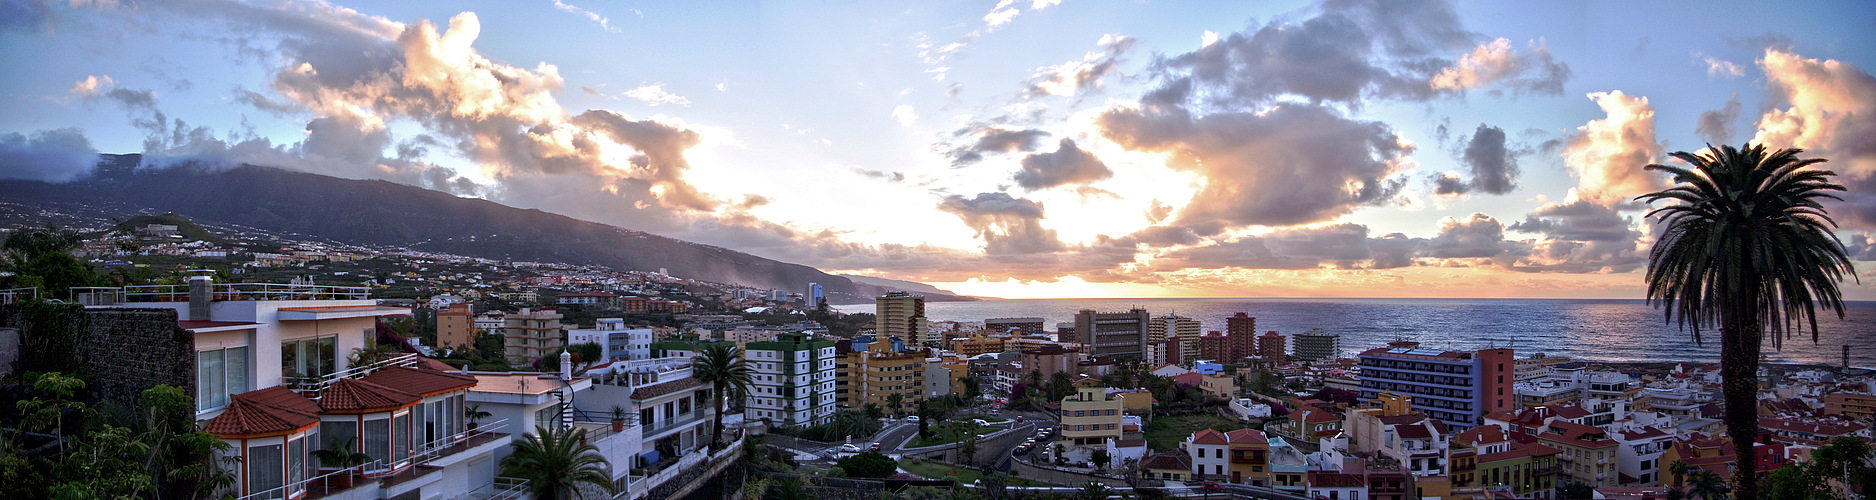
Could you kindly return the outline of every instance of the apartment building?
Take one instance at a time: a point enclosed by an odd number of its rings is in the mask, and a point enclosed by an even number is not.
[[[1062,438],[1061,443],[1072,448],[1103,446],[1110,441],[1120,441],[1123,432],[1121,426],[1125,403],[1123,399],[1109,394],[1107,388],[1097,386],[1093,380],[1085,379],[1077,383],[1076,392],[1060,400],[1059,423]]]
[[[1472,352],[1445,351],[1419,348],[1416,342],[1396,342],[1385,348],[1370,349],[1359,356],[1361,370],[1361,395],[1363,399],[1373,399],[1386,392],[1412,396],[1414,410],[1443,421],[1456,432],[1482,425],[1484,415],[1496,411],[1509,411],[1513,408],[1514,394],[1512,390],[1514,361],[1511,349],[1489,349]]]
[[[925,342],[937,342],[941,340],[935,333],[929,331],[929,326],[925,311],[925,301],[923,296],[900,292],[890,292],[875,299],[877,334],[883,338],[895,338],[902,339],[907,347],[925,345]]]
[[[437,347],[446,348],[467,348],[473,346],[475,335],[475,328],[473,322],[474,315],[469,304],[463,303],[453,303],[435,312],[437,333],[436,339]]]
[[[655,329],[649,327],[627,328],[623,318],[598,318],[593,329],[567,329],[568,344],[595,343],[602,347],[602,361],[642,360],[651,358],[651,348],[655,335]]]
[[[1271,362],[1280,363],[1287,359],[1286,337],[1275,331],[1269,331],[1257,338],[1257,355]]]
[[[566,344],[566,332],[560,321],[563,316],[554,308],[535,309],[523,307],[520,311],[506,314],[503,332],[506,359],[511,365],[526,366],[541,363],[544,356],[554,349],[564,348]],[[545,362],[551,364],[552,360]]]
[[[1227,350],[1226,357],[1214,358],[1230,363],[1234,363],[1245,357],[1257,355],[1257,347],[1256,318],[1240,311],[1227,319],[1227,327],[1225,333],[1227,340]]]
[[[1091,310],[1080,310],[1075,319],[1075,338],[1089,348],[1089,355],[1131,361],[1140,361],[1144,359],[1144,347],[1148,339],[1148,329],[1152,319],[1145,309],[1136,308],[1126,312],[1102,313]]]
[[[1020,337],[1046,335],[1047,333],[1044,329],[1045,319],[1037,317],[1016,317],[1012,318],[993,318],[984,320],[986,331],[1002,333],[1012,333]]]
[[[846,369],[837,373],[837,378],[845,378],[846,384],[837,384],[837,388],[844,387],[844,391],[836,397],[850,408],[857,409],[872,405],[890,414],[909,415],[917,403],[922,400],[926,356],[922,350],[897,352],[892,350],[892,341],[883,337],[863,350],[845,354]]]
[[[1318,328],[1292,336],[1293,349],[1292,354],[1298,361],[1315,363],[1333,361],[1341,356],[1340,335],[1328,333]]]
[[[834,341],[821,339],[802,333],[782,333],[773,341],[748,343],[743,354],[752,371],[752,382],[745,399],[745,419],[770,421],[773,425],[802,427],[832,423],[836,407],[836,346]]]
[[[1148,325],[1147,343],[1152,344],[1162,343],[1169,338],[1195,338],[1201,333],[1202,326],[1198,320],[1173,314],[1168,314],[1163,316],[1153,317]]]
[[[90,309],[170,310],[183,337],[167,336],[182,353],[193,351],[193,384],[196,390],[198,422],[230,447],[226,455],[239,458],[239,466],[226,470],[235,479],[222,493],[243,498],[302,498],[315,488],[335,494],[327,479],[340,468],[317,462],[312,452],[342,445],[370,457],[361,467],[364,476],[348,483],[345,495],[383,499],[395,496],[455,497],[489,484],[493,477],[467,474],[473,463],[488,464],[509,441],[509,434],[490,434],[499,424],[475,430],[464,418],[465,397],[477,380],[411,354],[353,366],[348,355],[375,342],[375,323],[380,317],[409,315],[409,308],[380,307],[365,288],[251,283],[214,284],[209,276],[193,276],[186,286],[163,285],[89,289],[78,299]],[[172,350],[153,344],[139,354],[153,359]],[[441,482],[438,478],[459,476],[459,481]]]
[[[738,429],[725,429],[726,449],[713,453],[709,451],[714,413],[713,387],[693,377],[689,357],[673,355],[640,360],[615,361],[587,371],[593,382],[575,392],[571,403],[578,409],[567,421],[589,431],[589,442],[611,463],[610,476],[618,492],[615,498],[634,500],[663,498],[666,484],[694,479],[691,473],[710,461],[727,457],[734,450]],[[627,417],[621,421],[613,421],[615,410]]]

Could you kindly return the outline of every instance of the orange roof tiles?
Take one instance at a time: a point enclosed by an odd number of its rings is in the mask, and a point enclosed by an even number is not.
[[[1212,429],[1202,429],[1193,435],[1192,442],[1196,444],[1215,445],[1227,445],[1229,441],[1225,438],[1224,434]]]
[[[220,415],[210,421],[204,430],[224,438],[250,438],[285,435],[315,427],[319,422],[317,405],[284,387],[276,386],[234,396]]]
[[[416,404],[421,401],[421,397],[415,394],[377,384],[356,379],[343,378],[336,381],[321,391],[319,405],[325,413],[370,413],[388,411]]]
[[[423,397],[469,389],[477,386],[477,380],[474,376],[398,366],[390,366],[375,371],[361,380]]]

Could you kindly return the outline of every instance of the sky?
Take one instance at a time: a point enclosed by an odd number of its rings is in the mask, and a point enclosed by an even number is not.
[[[1658,231],[1635,196],[1668,187],[1668,177],[1641,167],[1716,144],[1804,148],[1850,189],[1828,208],[1858,265],[1847,298],[1876,300],[1876,11],[1867,2],[1535,2],[1345,0],[1266,2],[1036,0],[899,2],[862,1],[612,2],[594,0],[405,2],[0,0],[0,177],[64,181],[82,176],[99,153],[144,152],[147,164],[266,165],[358,179],[383,179],[705,243],[836,272],[920,281],[965,294],[1004,297],[1642,297],[1647,254]]]

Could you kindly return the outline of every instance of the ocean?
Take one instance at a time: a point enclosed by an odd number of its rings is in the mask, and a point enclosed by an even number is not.
[[[1691,335],[1664,321],[1663,312],[1641,300],[1589,299],[1292,299],[1158,298],[1154,299],[1038,299],[927,303],[927,318],[932,321],[981,321],[988,318],[1041,317],[1051,331],[1057,322],[1070,322],[1078,310],[1123,311],[1140,306],[1156,316],[1172,313],[1200,320],[1205,331],[1224,330],[1225,318],[1242,311],[1256,318],[1258,332],[1274,330],[1287,335],[1318,328],[1340,335],[1345,356],[1401,339],[1417,341],[1427,348],[1470,350],[1492,347],[1511,347],[1522,357],[1535,352],[1584,360],[1614,362],[1717,362],[1719,358],[1718,330],[1702,330],[1704,345],[1695,345]],[[1765,345],[1766,359],[1771,362],[1837,365],[1843,361],[1843,346],[1848,345],[1850,366],[1876,367],[1876,301],[1848,302],[1843,320],[1832,314],[1820,315],[1818,341],[1813,344],[1808,326],[1787,339],[1782,350],[1773,350],[1769,338]],[[833,306],[843,312],[874,312],[871,304]]]

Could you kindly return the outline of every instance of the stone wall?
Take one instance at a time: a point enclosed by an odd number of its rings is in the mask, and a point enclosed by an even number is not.
[[[85,312],[87,328],[80,336],[78,352],[89,374],[89,388],[94,401],[141,409],[141,391],[164,384],[178,387],[194,398],[196,389],[194,334],[178,327],[176,311],[169,309],[92,309]]]
[[[0,308],[0,327],[18,328],[22,337],[21,369],[37,371],[61,371],[86,378],[90,402],[134,411],[142,407],[141,392],[160,384],[176,385],[193,398],[195,391],[195,361],[193,334],[178,327],[176,311],[168,309],[83,309],[73,306],[16,304]]]

